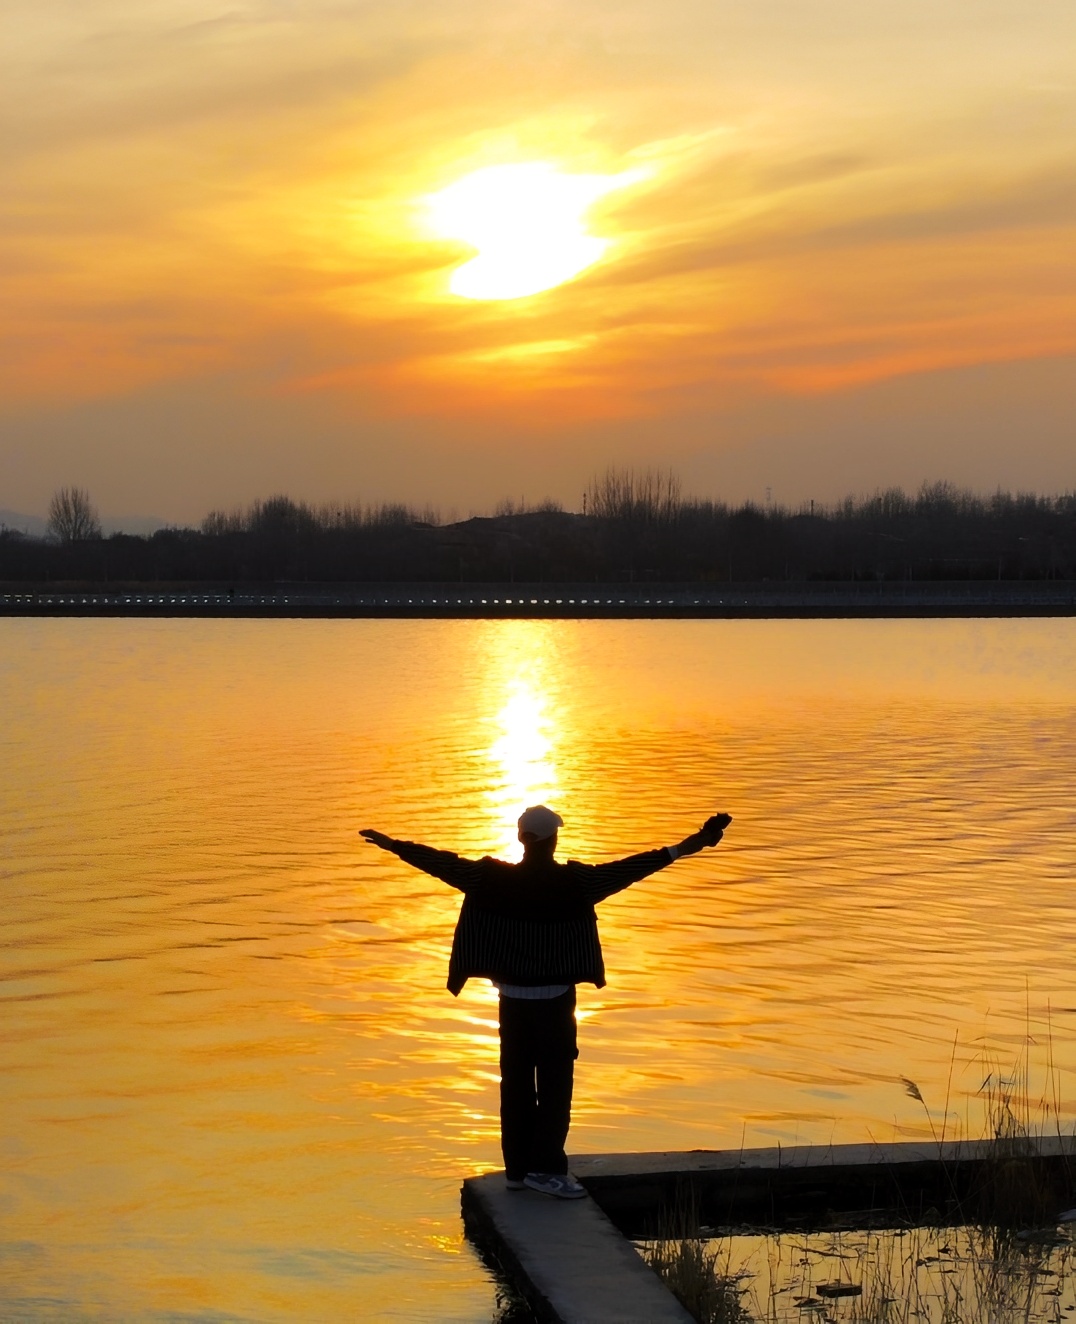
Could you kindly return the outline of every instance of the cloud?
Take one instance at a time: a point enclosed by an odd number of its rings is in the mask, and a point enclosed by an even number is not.
[[[861,397],[871,383],[922,378],[1068,353],[1076,333],[1076,166],[1076,9],[1046,0],[1029,23],[1026,7],[878,3],[703,0],[554,0],[541,4],[322,1],[211,6],[200,0],[99,1],[92,5],[14,0],[0,63],[0,149],[7,188],[0,229],[0,391],[23,420],[63,418],[70,435],[130,401],[152,457],[166,397],[178,431],[202,427],[202,403],[216,399],[224,419],[288,419],[300,473],[309,435],[322,437],[329,458],[349,427],[423,439],[432,451],[466,437],[590,438],[595,456],[632,430],[681,450],[707,416],[753,438],[748,416],[790,399],[821,416],[823,394]],[[577,279],[532,300],[467,307],[446,288],[464,249],[431,239],[418,222],[419,199],[482,166],[548,160],[569,172],[613,174],[647,162],[652,182],[595,205],[595,233],[611,241],[607,256]],[[229,465],[257,441],[244,421]],[[273,461],[286,471],[283,423]]]

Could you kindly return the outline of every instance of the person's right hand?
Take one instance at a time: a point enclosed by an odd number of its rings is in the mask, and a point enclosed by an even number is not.
[[[358,833],[361,837],[383,849],[387,850],[391,850],[394,844],[393,839],[382,833],[373,829],[363,829]]]

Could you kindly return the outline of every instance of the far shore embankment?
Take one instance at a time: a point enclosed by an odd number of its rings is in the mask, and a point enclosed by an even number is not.
[[[1006,581],[908,581],[712,583],[701,584],[397,583],[326,584],[322,583],[78,585],[0,585],[0,616],[428,618],[516,619],[551,618],[647,619],[1027,617],[1076,615],[1076,580]]]

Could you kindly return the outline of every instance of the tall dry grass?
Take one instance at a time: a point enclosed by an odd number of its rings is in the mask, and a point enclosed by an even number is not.
[[[1013,1324],[1057,1324],[1076,1319],[1076,1280],[1072,1231],[1076,1223],[1076,1171],[1067,1161],[1043,1155],[1043,1139],[1071,1139],[1076,1155],[1076,1138],[1062,1128],[1060,1074],[1054,1059],[1049,1017],[1041,1046],[1031,1032],[1030,1017],[1017,1061],[1004,1070],[999,1061],[981,1059],[982,1083],[976,1094],[982,1100],[988,1153],[971,1187],[950,1181],[960,1225],[941,1227],[904,1226],[848,1232],[707,1236],[689,1199],[681,1196],[662,1227],[660,1237],[645,1248],[646,1258],[695,1318],[708,1324]],[[943,1164],[953,1069],[939,1123],[915,1081],[901,1077],[906,1094],[921,1105]],[[1034,1086],[1033,1050],[1044,1045],[1046,1059],[1041,1086]]]

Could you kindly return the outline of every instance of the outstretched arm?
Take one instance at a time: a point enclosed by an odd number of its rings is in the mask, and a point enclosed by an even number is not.
[[[394,839],[374,829],[364,829],[358,834],[371,843],[398,856],[412,866],[445,882],[461,891],[466,892],[481,878],[482,862],[464,859],[451,852],[440,850],[413,842]]]
[[[696,853],[706,847],[715,846],[721,839],[725,829],[731,822],[731,815],[720,813],[709,817],[699,830],[690,835],[677,845],[664,847],[629,857],[623,860],[597,865],[573,865],[582,890],[588,901],[597,903],[667,866],[678,858]]]
[[[707,819],[700,829],[675,846],[667,848],[675,859],[694,854],[705,848],[716,846],[722,838],[725,830],[732,821],[730,814],[718,813]]]
[[[394,849],[396,842],[385,834],[373,829],[362,829],[359,833],[363,838],[380,848],[394,853]]]

